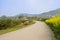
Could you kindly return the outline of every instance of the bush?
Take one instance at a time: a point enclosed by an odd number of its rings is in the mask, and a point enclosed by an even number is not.
[[[10,19],[0,19],[0,29],[6,29],[9,25],[10,27],[11,21]]]
[[[51,28],[52,29],[54,33],[56,38],[58,39],[56,40],[60,40],[60,16],[56,16],[50,19],[45,21]]]
[[[17,19],[13,19],[8,18],[4,19],[0,19],[0,30],[5,29],[16,26],[17,25],[25,22],[25,20]]]

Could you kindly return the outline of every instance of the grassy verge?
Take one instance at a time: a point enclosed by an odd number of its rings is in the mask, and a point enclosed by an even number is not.
[[[24,24],[24,23],[11,28],[3,29],[5,30],[0,30],[0,35],[13,31],[23,28],[24,28],[30,25],[36,23],[34,22],[29,22],[31,23]]]
[[[50,27],[54,33],[57,40],[60,40],[60,16],[56,16],[58,17],[54,17],[50,19],[45,21]]]

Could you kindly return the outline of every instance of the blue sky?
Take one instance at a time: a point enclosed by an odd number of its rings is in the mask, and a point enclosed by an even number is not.
[[[56,10],[54,9],[60,8],[60,0],[0,0],[0,16],[4,15],[11,16],[17,15],[21,13],[26,13],[33,14],[37,14],[49,11],[52,10]]]

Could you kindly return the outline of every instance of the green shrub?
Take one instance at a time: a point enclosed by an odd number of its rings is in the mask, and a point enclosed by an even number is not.
[[[25,20],[17,19],[13,19],[8,18],[4,19],[0,19],[0,30],[5,29],[16,26],[17,25],[25,22]]]
[[[54,17],[50,19],[45,21],[51,28],[54,33],[56,38],[58,39],[56,40],[60,40],[60,16],[55,16],[57,17]]]

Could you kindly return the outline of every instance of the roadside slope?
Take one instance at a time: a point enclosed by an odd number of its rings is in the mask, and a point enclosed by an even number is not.
[[[35,24],[31,25],[28,27],[15,31],[11,32],[6,34],[0,35],[0,40],[55,40],[54,37],[53,33],[52,32],[48,26],[43,22],[41,22],[37,21]]]

